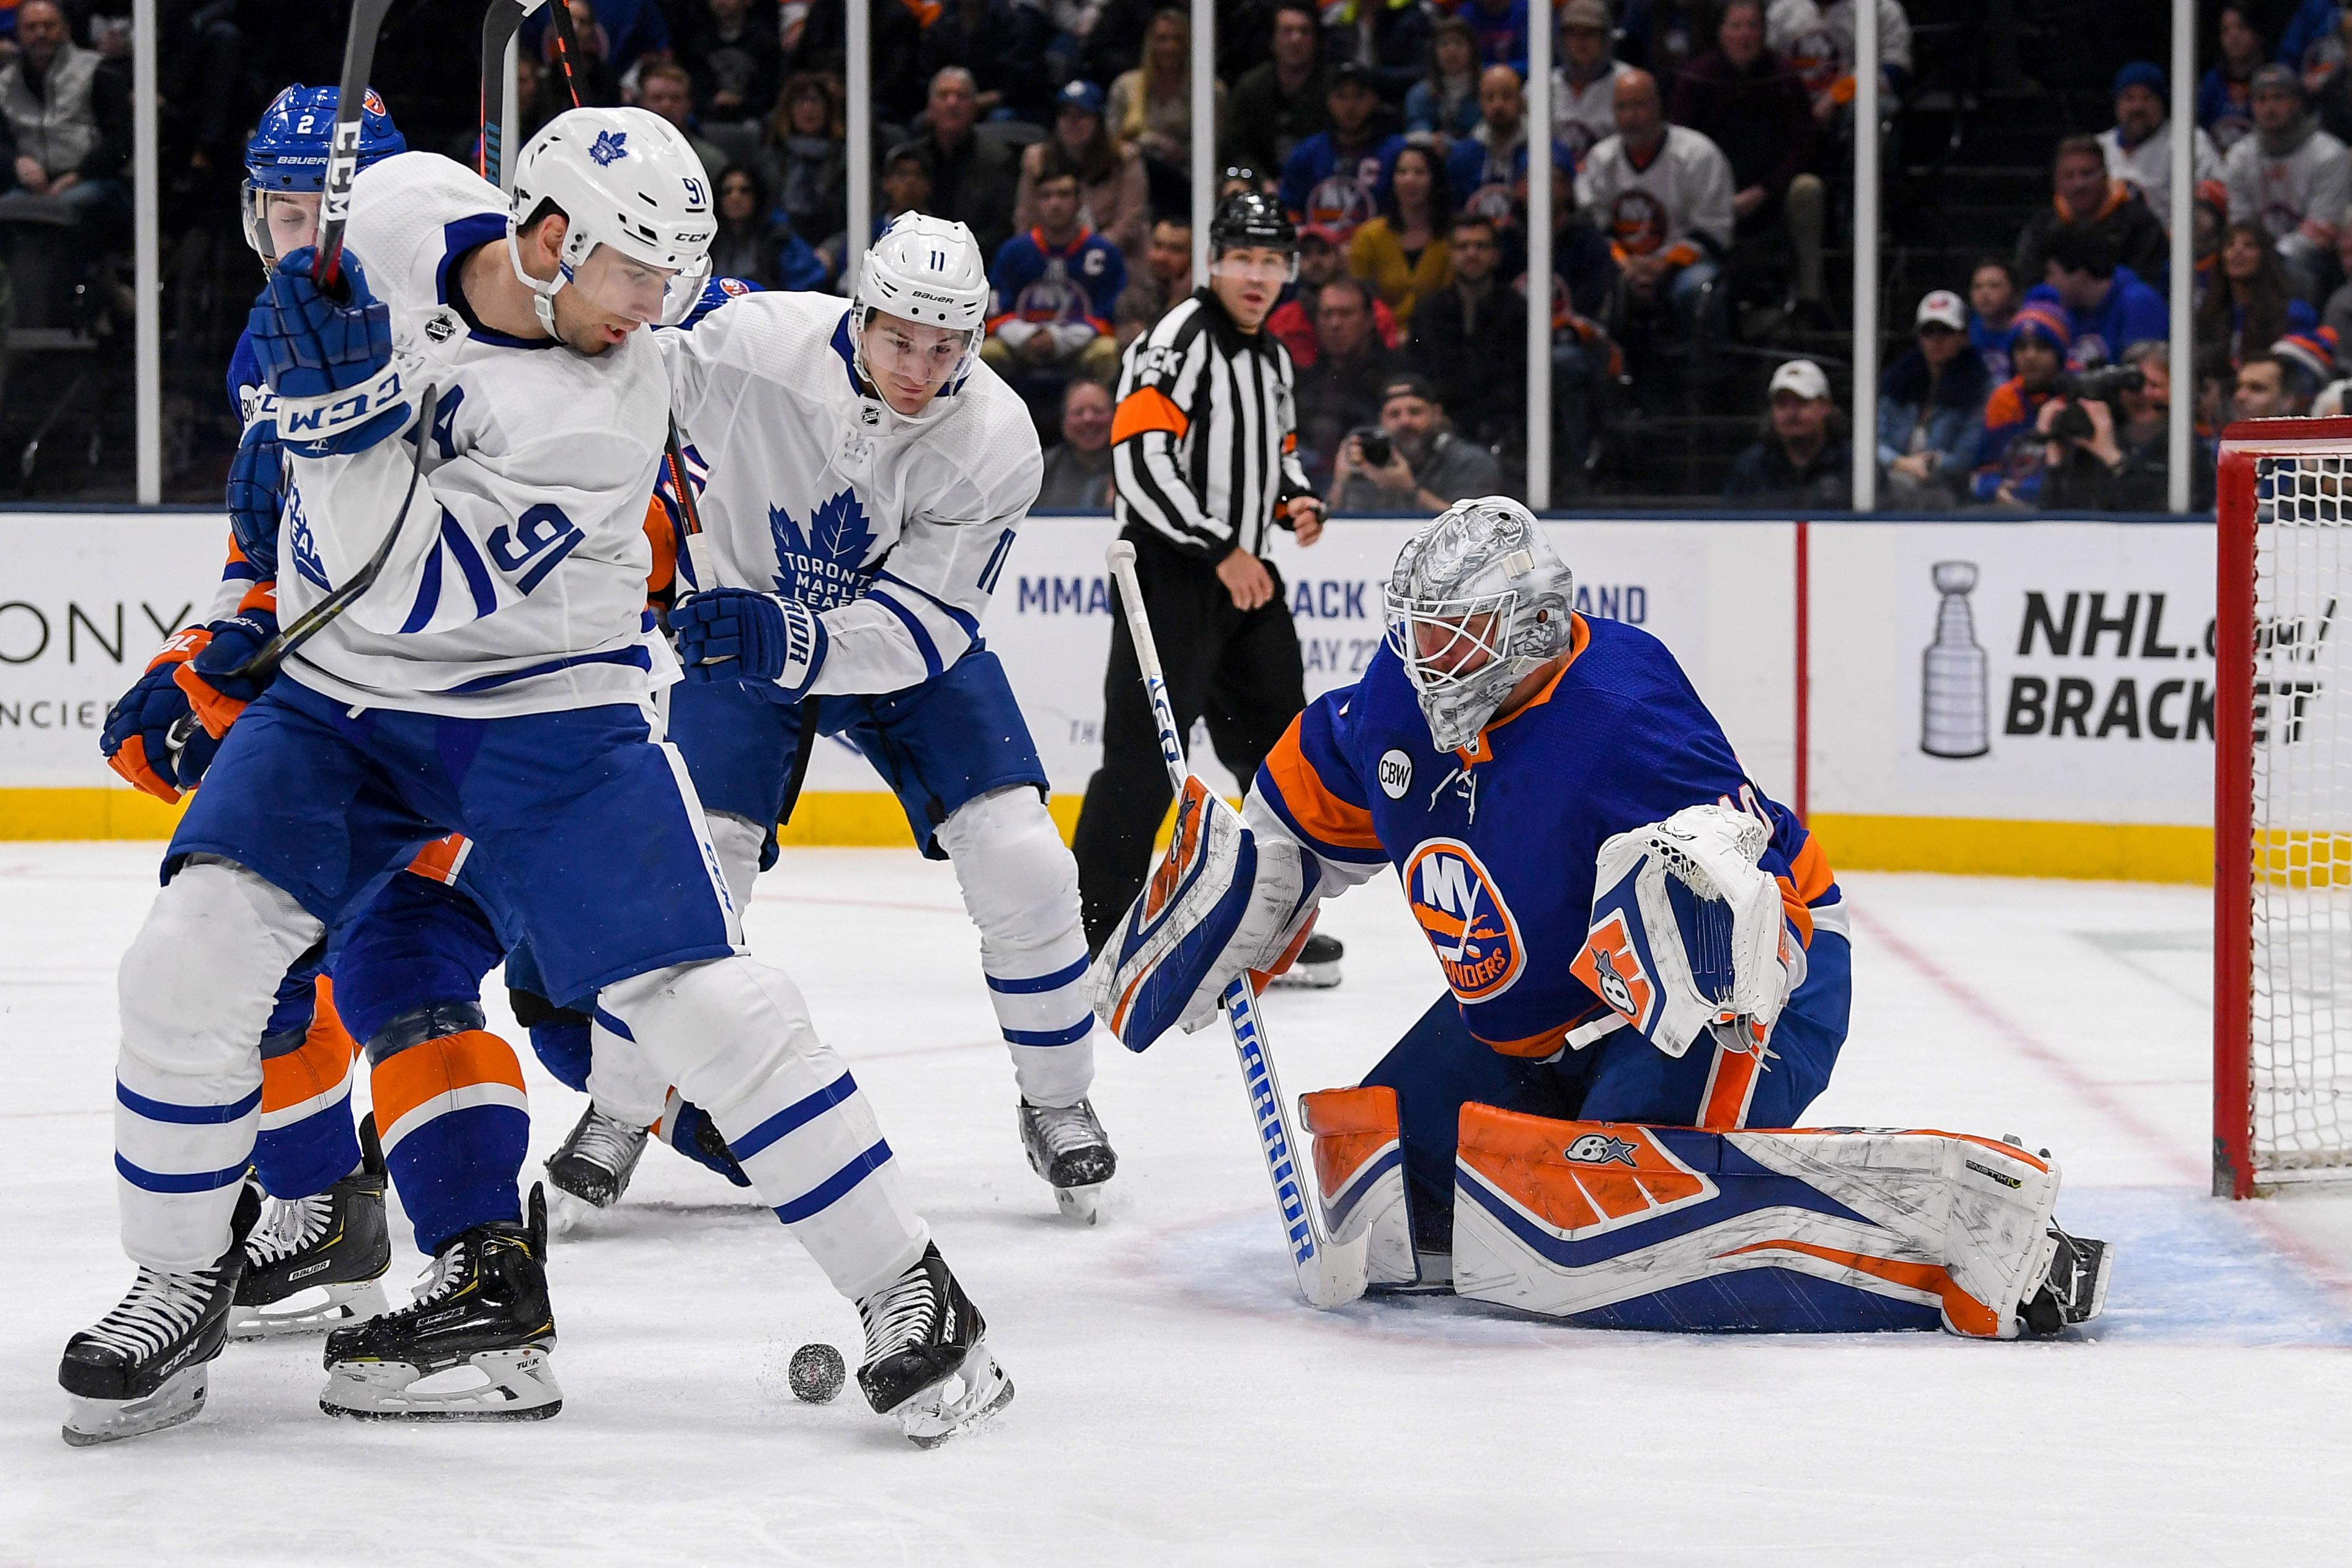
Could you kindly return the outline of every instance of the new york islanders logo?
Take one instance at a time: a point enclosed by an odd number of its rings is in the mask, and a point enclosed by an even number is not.
[[[1634,943],[1622,908],[1612,910],[1590,930],[1584,945],[1571,962],[1570,970],[1618,1015],[1645,1032],[1656,1013],[1660,991]]]
[[[874,578],[866,564],[876,542],[875,531],[853,488],[845,488],[816,506],[805,529],[782,507],[770,507],[770,522],[779,566],[773,581],[779,594],[799,599],[818,612],[863,596]]]
[[[1486,1000],[1507,990],[1524,968],[1525,948],[1515,919],[1495,879],[1465,843],[1442,837],[1423,841],[1404,867],[1402,880],[1413,913],[1428,938],[1454,994],[1465,1004]]]

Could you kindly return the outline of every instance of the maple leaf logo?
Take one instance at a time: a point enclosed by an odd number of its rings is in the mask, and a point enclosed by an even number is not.
[[[625,145],[625,132],[600,131],[588,152],[592,160],[601,167],[608,166],[619,159],[627,155]]]
[[[797,599],[820,612],[862,596],[873,579],[866,562],[876,542],[875,531],[853,488],[845,488],[817,506],[804,530],[784,508],[770,507],[770,523],[778,561],[775,587],[779,594]]]

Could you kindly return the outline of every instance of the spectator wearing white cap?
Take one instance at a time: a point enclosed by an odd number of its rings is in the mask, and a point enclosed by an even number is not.
[[[1881,376],[1875,449],[1886,505],[1900,509],[1936,509],[1954,505],[1966,480],[1983,409],[1994,383],[1981,356],[1969,351],[1967,308],[1957,293],[1940,288],[1923,297],[1916,312],[1914,345]]]
[[[2116,126],[2097,136],[2108,175],[2133,187],[2160,223],[2169,231],[2171,127],[2168,120],[2164,71],[2153,62],[2139,60],[2124,65],[2117,72],[2113,88]],[[2192,184],[2220,178],[2222,165],[2220,152],[2210,135],[2200,127],[2194,130]]]
[[[1769,410],[1763,437],[1739,455],[1729,471],[1723,488],[1724,499],[1749,507],[1797,508],[1807,512],[1847,509],[1851,504],[1851,445],[1834,427],[1839,422],[1826,375],[1815,361],[1800,359],[1782,363],[1769,382]]]

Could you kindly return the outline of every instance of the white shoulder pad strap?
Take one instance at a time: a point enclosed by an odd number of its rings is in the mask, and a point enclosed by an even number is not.
[[[1607,1004],[1668,1056],[1680,1057],[1709,1024],[1748,1020],[1759,1034],[1769,1031],[1802,972],[1802,949],[1789,938],[1777,881],[1758,865],[1769,838],[1762,824],[1745,813],[1721,805],[1688,807],[1665,821],[1616,835],[1603,844],[1598,857],[1588,936],[1570,969]]]

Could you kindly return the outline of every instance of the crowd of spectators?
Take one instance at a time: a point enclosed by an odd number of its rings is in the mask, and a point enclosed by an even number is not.
[[[2171,212],[2169,89],[2159,66],[2137,60],[2114,75],[2111,126],[2050,148],[2048,199],[1968,276],[1906,298],[1913,341],[1886,353],[1874,431],[1848,431],[1838,407],[1840,303],[1826,271],[1853,210],[1855,0],[1555,0],[1550,124],[1528,123],[1527,8],[1519,0],[1220,0],[1212,125],[1194,125],[1189,13],[1158,0],[846,0],[871,6],[877,227],[910,210],[968,223],[989,256],[996,295],[985,357],[1028,399],[1049,447],[1071,446],[1054,491],[1091,495],[1105,470],[1099,404],[1128,343],[1192,288],[1190,169],[1194,136],[1211,135],[1224,183],[1276,194],[1300,225],[1299,277],[1268,325],[1293,356],[1307,469],[1348,506],[1425,511],[1459,472],[1525,487],[1527,309],[1548,302],[1553,497],[1570,505],[1625,478],[1643,419],[1700,413],[1759,419],[1724,494],[1759,505],[1833,503],[1848,441],[1873,442],[1884,506],[2086,506],[2161,491],[2162,443],[2146,445],[2175,389],[2146,346],[2169,336],[2169,225],[2193,225],[2194,407],[2204,435],[2244,409],[2340,407],[2352,327],[2352,15],[2333,0],[2267,0],[2221,6],[2204,45],[2189,211]],[[841,290],[848,254],[845,0],[556,0],[569,10],[586,97],[642,105],[681,128],[715,177],[720,269],[772,287]],[[119,237],[129,205],[129,0],[0,2],[0,204],[42,203]],[[278,7],[259,0],[163,0],[167,181],[214,204],[251,113],[285,79],[331,79],[341,7]],[[450,70],[449,34],[478,4],[418,0],[387,31],[379,69],[415,146],[471,152],[471,75]],[[1903,0],[1860,0],[1878,9],[1881,137],[1896,139],[1915,89],[1912,23]],[[544,12],[526,26],[519,93],[526,134],[557,111]],[[1552,177],[1552,277],[1530,282],[1527,227],[1531,162]]]

